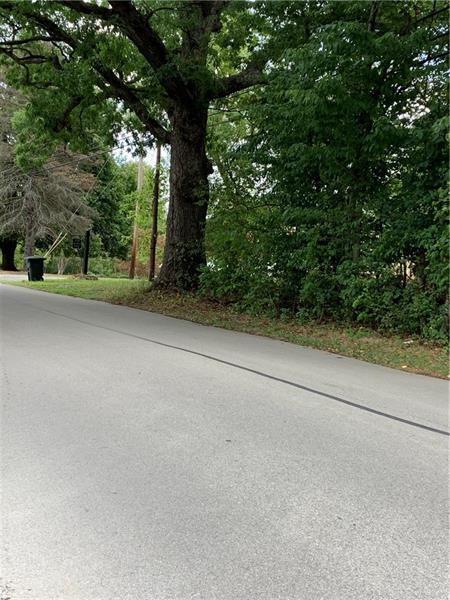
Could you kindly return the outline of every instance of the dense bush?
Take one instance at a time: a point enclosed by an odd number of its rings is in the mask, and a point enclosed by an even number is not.
[[[341,17],[338,22],[318,24],[308,40],[294,39],[291,48],[284,50],[281,67],[261,94],[236,99],[234,119],[217,117],[210,144],[219,169],[212,189],[212,208],[206,233],[210,260],[202,278],[204,294],[237,302],[242,308],[277,315],[289,314],[301,320],[332,319],[442,341],[448,337],[448,278],[447,175],[447,96],[445,59],[423,60],[435,51],[429,29],[404,28],[400,4],[383,2],[378,22],[368,27],[366,2],[333,3],[333,8]],[[434,25],[434,36],[444,29],[444,23]]]

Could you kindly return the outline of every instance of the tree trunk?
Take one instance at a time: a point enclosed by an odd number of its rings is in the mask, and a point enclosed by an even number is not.
[[[200,271],[206,262],[204,242],[206,217],[209,195],[208,176],[211,172],[210,163],[206,155],[207,106],[188,109],[179,105],[171,115],[172,128],[171,145],[170,193],[164,260],[157,281],[157,286],[186,291],[193,290],[198,286]]]
[[[68,261],[66,256],[65,255],[63,250],[61,250],[58,260],[58,262],[57,271],[58,275],[63,275]]]
[[[29,201],[25,209],[26,213],[25,240],[24,243],[24,259],[29,256],[33,256],[35,251],[36,236],[36,232],[34,208]],[[25,263],[25,269],[27,266]]]
[[[12,237],[7,238],[2,238],[0,241],[0,246],[2,253],[2,261],[1,266],[2,270],[9,271],[17,271],[15,264],[14,257],[17,244],[17,239]]]

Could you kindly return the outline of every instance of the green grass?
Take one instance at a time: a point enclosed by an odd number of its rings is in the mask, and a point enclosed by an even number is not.
[[[148,289],[149,284],[145,281],[136,279],[137,280],[107,278],[103,278],[96,280],[69,278],[49,279],[41,282],[13,281],[9,282],[3,281],[9,285],[15,285],[48,292],[88,299],[99,300],[110,302],[115,298],[125,292],[126,293],[143,289]]]
[[[148,282],[142,280],[112,279],[86,280],[70,278],[39,282],[9,282],[10,285],[17,285],[59,294],[104,301],[185,319],[202,324],[269,337],[339,354],[398,369],[444,378],[448,378],[448,353],[445,347],[429,344],[412,337],[390,336],[384,335],[366,328],[345,326],[329,323],[300,324],[294,320],[283,320],[254,316],[238,312],[232,307],[226,306],[190,295],[185,295],[151,290]]]

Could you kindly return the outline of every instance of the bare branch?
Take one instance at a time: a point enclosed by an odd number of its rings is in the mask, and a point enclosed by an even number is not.
[[[72,233],[85,231],[95,214],[86,201],[86,195],[95,183],[95,176],[90,172],[95,164],[94,155],[86,155],[69,151],[59,146],[41,166],[30,166],[26,171],[16,165],[14,155],[14,147],[15,139],[11,123],[12,116],[17,109],[25,104],[25,98],[2,82],[0,100],[0,234],[26,233],[33,238],[40,238],[62,228]]]

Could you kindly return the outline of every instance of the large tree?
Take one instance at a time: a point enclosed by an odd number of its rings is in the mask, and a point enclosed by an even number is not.
[[[21,116],[21,112],[26,104],[26,98],[9,86],[0,77],[0,246],[2,250],[2,269],[15,270],[14,259],[14,252],[19,238],[23,239],[25,257],[34,254],[36,241],[47,236],[55,238],[61,230],[67,234],[84,232],[91,224],[91,220],[95,213],[85,202],[85,194],[94,187],[95,177],[88,169],[92,170],[96,157],[90,157],[70,151],[63,146],[58,146],[43,163],[28,164],[26,168],[19,166],[16,160],[16,148],[18,141],[18,135],[13,126],[13,116]]]
[[[232,113],[212,115],[215,126],[209,148],[222,176],[213,182],[207,241],[209,264],[202,281],[208,293],[237,302],[253,311],[259,308],[278,314],[288,312],[302,319],[323,318],[354,320],[363,324],[445,340],[448,333],[448,247],[447,210],[448,128],[448,2],[366,2],[356,1],[303,4],[309,35],[292,39],[263,89],[235,98]]]
[[[170,198],[164,261],[159,278],[160,285],[185,289],[196,288],[200,269],[205,262],[204,233],[209,194],[208,176],[213,170],[206,152],[208,109],[212,103],[262,82],[267,46],[270,36],[264,16],[264,3],[231,2],[227,0],[197,0],[171,1],[147,0],[96,2],[78,0],[28,1],[17,2],[0,0],[1,33],[1,49],[8,62],[23,67],[24,75],[16,76],[15,83],[39,89],[35,104],[40,120],[34,127],[44,126],[58,133],[71,131],[80,133],[84,123],[97,120],[114,132],[125,125],[123,119],[119,126],[117,114],[125,115],[129,127],[141,132],[152,143],[156,140],[171,147]],[[282,2],[279,9],[280,14],[287,8],[293,4]]]

